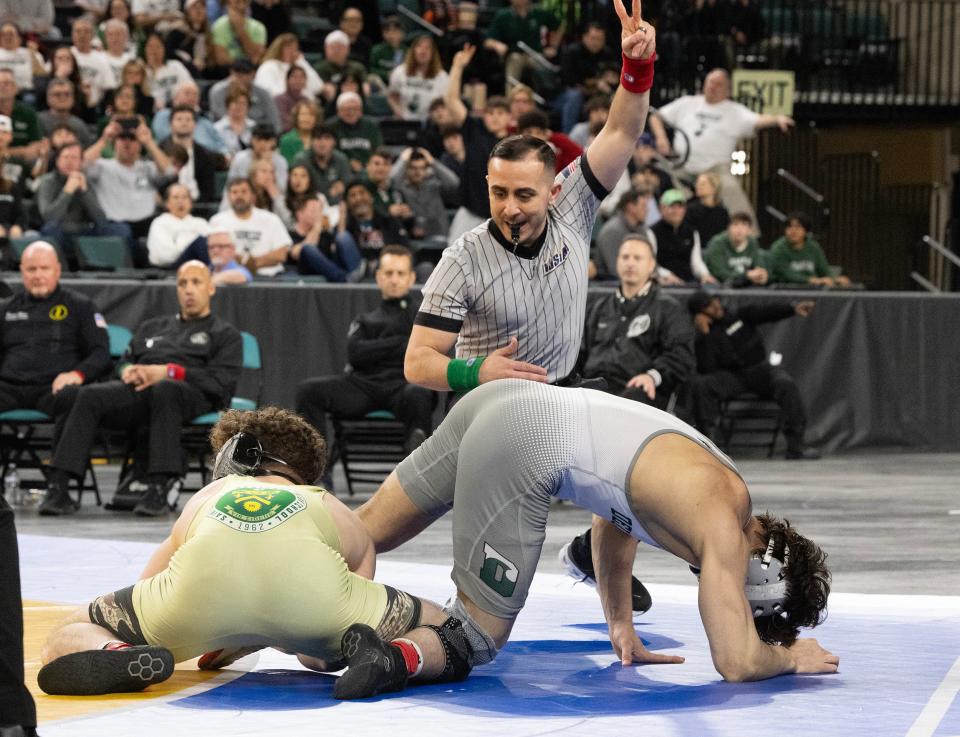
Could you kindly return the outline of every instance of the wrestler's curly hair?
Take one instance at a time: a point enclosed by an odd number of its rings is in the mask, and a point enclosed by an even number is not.
[[[325,470],[327,459],[327,447],[323,436],[307,421],[291,411],[276,406],[270,406],[251,411],[231,410],[226,411],[210,432],[210,444],[216,454],[225,442],[239,432],[249,433],[257,437],[265,451],[286,461],[306,483],[313,483]],[[264,465],[269,468],[271,462],[267,461]]]
[[[800,627],[815,627],[825,619],[831,580],[831,575],[826,565],[827,556],[820,547],[797,532],[787,520],[778,518],[768,513],[756,516],[763,528],[763,540],[753,552],[763,554],[771,535],[774,540],[773,556],[782,561],[785,546],[789,546],[789,555],[785,571],[787,583],[784,607],[787,617],[777,613],[753,619],[758,633],[765,642],[789,647],[797,639]]]

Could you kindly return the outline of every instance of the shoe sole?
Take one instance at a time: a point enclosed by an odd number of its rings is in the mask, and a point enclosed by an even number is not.
[[[165,648],[153,646],[139,646],[117,650],[89,650],[62,656],[44,666],[38,673],[38,684],[45,693],[53,695],[98,695],[112,693],[141,691],[151,684],[163,682],[171,676],[174,670],[173,654]]]
[[[558,556],[560,562],[566,569],[569,576],[591,587],[596,589],[596,582],[594,577],[584,572],[571,558],[569,551],[571,543],[567,543],[561,549]],[[632,609],[635,613],[644,614],[652,608],[652,598],[649,592],[639,579],[632,575]]]
[[[347,700],[369,698],[383,693],[403,690],[407,680],[404,676],[399,683],[384,682],[384,677],[395,677],[397,664],[386,649],[390,645],[385,645],[372,628],[360,624],[351,626],[344,634],[341,643],[341,649],[344,657],[347,661],[347,671],[338,678],[334,686],[334,697],[339,700]]]

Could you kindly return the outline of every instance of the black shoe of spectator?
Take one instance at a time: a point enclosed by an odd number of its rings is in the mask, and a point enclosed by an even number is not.
[[[73,500],[68,491],[68,477],[66,473],[55,468],[50,474],[46,497],[40,506],[38,511],[41,516],[61,516],[75,513],[79,509],[79,504]]]
[[[576,537],[561,549],[559,555],[560,561],[567,569],[569,575],[594,586],[596,581],[592,560],[592,553],[591,530],[588,529],[584,534]],[[634,576],[631,578],[632,590],[632,610],[639,613],[646,613],[652,606],[652,598],[645,586]]]
[[[134,474],[130,474],[117,488],[109,503],[105,504],[105,509],[112,511],[132,511],[137,505],[143,497],[149,486],[143,479],[138,477]]]
[[[801,447],[788,448],[784,457],[789,460],[817,460],[821,458],[821,454],[814,448],[807,446],[799,446]]]
[[[26,727],[19,725],[8,725],[6,726],[0,726],[0,737],[38,737],[35,727]]]
[[[164,484],[157,482],[151,483],[146,491],[133,510],[136,515],[155,517],[165,515],[170,509],[167,498],[168,485],[174,481],[179,483],[179,479],[174,476],[171,480]]]
[[[418,448],[427,439],[427,435],[421,428],[414,428],[407,437],[404,446],[404,451],[406,455],[408,455]]]

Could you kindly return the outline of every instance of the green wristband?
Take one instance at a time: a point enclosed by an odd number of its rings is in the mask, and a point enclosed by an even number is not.
[[[447,372],[447,381],[452,391],[459,392],[466,392],[478,386],[480,369],[485,357],[475,357],[467,359],[453,359],[448,363]]]

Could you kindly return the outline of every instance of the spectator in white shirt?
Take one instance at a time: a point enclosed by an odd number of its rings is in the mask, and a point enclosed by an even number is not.
[[[430,102],[437,98],[443,98],[449,85],[449,76],[443,68],[439,53],[431,36],[424,35],[417,38],[411,45],[407,51],[404,63],[394,68],[390,75],[388,101],[395,115],[402,119],[423,121],[427,118]]]
[[[279,217],[273,213],[254,207],[254,192],[249,180],[245,178],[229,179],[226,189],[231,208],[217,214],[210,221],[211,229],[228,228],[232,233],[236,242],[240,264],[259,276],[274,276],[282,272],[292,243],[290,236]]]
[[[321,92],[323,85],[321,78],[300,52],[299,41],[293,33],[283,33],[276,37],[267,50],[257,70],[254,80],[255,85],[267,91],[272,98],[285,93],[287,74],[292,64],[302,68],[306,75],[305,93],[313,100]]]
[[[147,77],[151,90],[150,94],[154,97],[156,106],[159,109],[167,106],[172,97],[173,90],[179,84],[193,81],[192,77],[184,65],[176,60],[167,60],[165,47],[163,39],[157,33],[152,33],[147,36],[144,46],[144,54],[147,70]]]
[[[147,241],[150,262],[153,266],[176,269],[183,263],[194,259],[209,263],[207,236],[211,230],[207,220],[191,215],[192,201],[188,190],[183,184],[175,183],[168,186],[165,200],[166,212],[156,217],[151,224]]]
[[[73,20],[72,31],[72,37],[73,45],[71,49],[79,68],[82,81],[89,86],[89,104],[94,105],[98,104],[102,97],[105,90],[114,89],[120,81],[116,79],[104,52],[93,48],[94,30],[93,24],[85,15]]]
[[[46,72],[42,58],[36,50],[36,44],[32,42],[27,46],[22,46],[22,38],[18,28],[13,22],[8,21],[0,25],[0,68],[9,69],[13,72],[18,89],[22,91],[32,91],[34,86],[34,75],[44,76]]]
[[[134,22],[137,26],[146,30],[154,30],[165,35],[179,21],[183,19],[179,0],[132,0],[131,11],[134,17]]]
[[[121,84],[123,69],[127,62],[137,57],[128,50],[129,42],[129,30],[126,24],[121,20],[114,18],[106,22],[104,28],[104,37],[105,43],[104,56],[114,75],[116,86]]]

